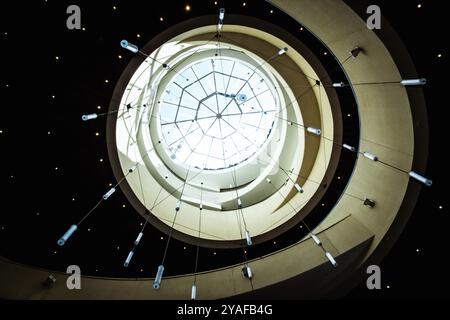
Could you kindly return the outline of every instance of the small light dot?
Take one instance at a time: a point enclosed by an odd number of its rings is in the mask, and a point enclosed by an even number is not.
[[[96,109],[101,110],[102,107],[100,105],[96,107],[98,108]]]
[[[0,134],[3,134],[3,130],[0,130]]]
[[[443,206],[439,206],[439,208],[438,206],[439,210],[443,210]]]
[[[89,228],[86,230],[89,232],[92,230]]]
[[[137,34],[137,38],[140,38],[140,34]]]
[[[417,7],[418,8],[420,9],[422,6],[421,4],[418,4]]]
[[[52,98],[55,99],[56,98],[55,95],[52,95]]]
[[[162,237],[159,239],[164,240],[164,238]]]
[[[54,254],[57,254],[57,251],[54,251]]]
[[[38,216],[41,214],[38,212],[35,214]]]
[[[348,117],[351,117],[351,114],[347,114]]]
[[[6,84],[6,87],[9,88],[9,84]]]
[[[385,287],[388,289],[390,289],[390,286],[388,285]]]
[[[217,5],[217,1],[216,2],[215,0],[214,5]]]
[[[188,13],[191,9],[191,8],[189,4],[185,6],[185,9]]]
[[[51,132],[49,131],[46,133],[49,135],[51,135]]]
[[[327,55],[329,53],[325,52],[324,51],[324,55]]]
[[[143,269],[140,269],[140,272],[143,272]]]
[[[246,5],[245,1],[244,3],[241,5],[245,7]]]
[[[120,248],[121,247],[117,246],[117,250],[120,250]]]
[[[83,26],[82,31],[86,31],[86,28],[84,27]]]
[[[9,177],[12,179],[15,177],[12,175]]]
[[[274,11],[272,10],[270,10],[270,12],[272,15]]]
[[[188,248],[184,247],[182,248],[185,250]]]
[[[122,59],[122,56],[120,55],[117,56],[119,57],[117,58]]]
[[[113,10],[116,10],[118,8],[115,6],[113,6]]]
[[[301,224],[300,226],[301,230],[303,227]]]
[[[96,131],[95,136],[99,137],[97,136],[101,135],[97,132]]]
[[[140,223],[140,226],[143,226],[143,223]]]
[[[108,81],[106,78],[105,83],[109,83],[109,79]]]
[[[4,35],[8,35],[8,33],[6,32],[4,32]]]
[[[303,31],[305,29],[302,27],[300,27],[300,31]]]
[[[163,17],[160,17],[160,20],[161,22],[165,20],[164,19]]]
[[[338,178],[336,179],[340,180],[342,178],[338,176]]]
[[[217,255],[217,253],[215,252],[213,252],[213,255]]]
[[[112,183],[109,183],[109,186],[112,187]]]
[[[72,198],[72,201],[75,201],[75,198]]]
[[[55,167],[55,171],[56,171],[60,168],[57,167]]]
[[[59,57],[57,56],[54,58],[57,60],[59,60]]]
[[[438,54],[438,56],[436,57],[441,58],[442,56],[442,54]]]
[[[123,203],[122,208],[126,208],[126,205],[124,204]]]
[[[324,203],[321,204],[323,208],[325,205]]]
[[[102,164],[103,160],[103,159],[99,159],[99,160]]]
[[[272,243],[275,245],[278,243],[275,241]]]
[[[96,269],[95,272],[98,272],[98,269]]]

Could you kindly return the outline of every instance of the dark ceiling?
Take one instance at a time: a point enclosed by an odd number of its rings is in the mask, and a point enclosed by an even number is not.
[[[121,277],[153,277],[164,250],[166,235],[153,228],[148,229],[129,269],[123,269],[123,263],[143,220],[131,207],[120,191],[99,208],[82,226],[64,248],[57,247],[56,241],[72,223],[76,222],[92,207],[115,180],[109,164],[105,140],[105,121],[81,122],[81,114],[106,112],[114,86],[132,56],[118,45],[123,38],[141,46],[170,26],[193,17],[208,14],[217,14],[218,8],[223,7],[230,13],[254,16],[278,24],[309,45],[318,54],[324,50],[307,32],[300,31],[300,26],[266,2],[255,1],[219,1],[165,1],[165,7],[155,7],[154,2],[128,1],[75,2],[43,0],[23,4],[9,2],[1,9],[2,66],[0,91],[4,102],[0,119],[1,173],[2,186],[0,220],[0,255],[19,262],[64,271],[68,264],[78,264],[85,275]],[[433,179],[434,187],[423,190],[413,215],[400,239],[381,265],[384,290],[369,292],[363,284],[349,294],[349,298],[449,297],[445,290],[449,283],[442,260],[445,229],[449,221],[448,200],[444,195],[444,178],[443,174],[445,137],[442,110],[444,103],[444,69],[448,67],[447,42],[436,41],[432,35],[438,30],[446,31],[444,2],[424,3],[418,8],[418,1],[403,1],[401,6],[392,1],[374,1],[401,36],[414,60],[420,75],[429,79],[425,91],[430,121],[430,157],[427,175]],[[195,247],[173,240],[169,251],[168,274],[194,271]],[[231,250],[202,249],[199,268],[203,270],[240,261],[243,255]],[[66,28],[66,7],[76,3],[81,7],[83,31],[71,31]],[[290,244],[302,235],[299,231],[295,236],[283,236],[254,250],[255,257]],[[320,58],[326,67],[333,67],[332,56]],[[333,191],[330,198],[322,212],[331,209],[333,202]],[[351,6],[355,1],[345,1]],[[188,2],[190,11],[184,9]]]

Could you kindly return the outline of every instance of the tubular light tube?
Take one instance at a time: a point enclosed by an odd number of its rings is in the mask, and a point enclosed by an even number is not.
[[[140,232],[134,243],[135,246],[137,246],[141,240],[143,236],[143,234],[144,233]]]
[[[63,246],[65,243],[77,229],[77,225],[72,225],[69,229],[57,242],[59,246]]]
[[[86,121],[95,119],[99,116],[95,113],[93,114],[83,115],[82,118],[83,121]]]
[[[326,252],[326,254],[325,252],[326,256],[330,262],[333,266],[335,269],[338,265],[336,261],[331,254],[332,253]]]
[[[250,234],[249,230],[248,232],[247,230],[245,233],[247,244],[249,246],[253,245],[252,244],[252,240]]]
[[[164,266],[162,265],[161,264],[158,268],[157,274],[153,283],[153,289],[158,290],[160,289],[161,281],[164,270]]]
[[[427,82],[428,81],[424,78],[420,78],[422,79],[412,79],[402,80],[400,83],[404,86],[422,86],[426,84]]]
[[[338,83],[333,83],[333,87],[338,88],[344,87],[346,85],[342,82]]]
[[[196,300],[196,297],[197,289],[196,285],[192,285],[191,294],[191,300]]]
[[[246,266],[245,269],[246,269],[246,273],[245,275],[248,279],[252,279],[253,276],[251,268],[248,266]]]
[[[124,263],[124,267],[128,267],[131,260],[134,254],[134,252],[132,251],[130,251],[127,257],[125,262]]]
[[[320,240],[315,234],[311,234],[311,236],[315,243],[319,246],[323,245],[322,244]]]
[[[122,40],[120,44],[121,44],[122,47],[134,53],[137,53],[139,50],[137,46],[128,42],[127,40]]]
[[[351,146],[347,144],[343,144],[343,148],[347,149],[353,152],[357,151],[356,150],[356,148]]]
[[[409,176],[424,184],[429,187],[432,186],[432,181],[420,175],[413,171],[412,170],[409,174]]]
[[[116,190],[115,188],[111,188],[103,197],[104,200],[107,200]]]
[[[296,188],[299,193],[303,193],[304,191],[301,186],[297,183],[295,183],[294,186]]]
[[[280,56],[284,54],[288,51],[288,48],[284,47],[286,48],[284,48],[280,50],[279,49],[278,55]]]
[[[177,200],[176,206],[175,209],[177,211],[179,211],[181,206],[181,200]]]
[[[321,135],[321,130],[316,128],[308,127],[307,130],[309,133],[319,136]]]
[[[364,157],[365,157],[370,160],[374,161],[378,161],[378,157],[370,153],[366,152],[363,153]]]
[[[222,7],[219,11],[219,20],[222,21],[224,20],[225,13],[225,9],[223,8]]]
[[[238,207],[242,207],[242,202],[240,198],[237,199]]]

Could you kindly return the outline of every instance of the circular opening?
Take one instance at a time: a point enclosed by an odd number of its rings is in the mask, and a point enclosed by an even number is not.
[[[171,160],[180,165],[187,167],[194,167],[207,170],[219,170],[242,164],[248,160],[258,152],[269,138],[276,121],[276,116],[279,109],[277,92],[267,84],[269,80],[263,73],[258,70],[259,65],[251,65],[239,59],[229,57],[219,58],[213,57],[194,62],[185,67],[168,83],[161,97],[161,105],[159,113],[161,139],[164,143],[164,150]]]

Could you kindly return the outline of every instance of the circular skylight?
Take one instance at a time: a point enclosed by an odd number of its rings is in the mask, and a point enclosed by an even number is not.
[[[259,69],[235,58],[214,57],[214,59],[208,59],[196,62],[180,71],[167,86],[162,95],[159,116],[165,151],[174,162],[187,166],[210,170],[217,170],[235,166],[249,159],[258,152],[268,139],[275,124],[279,110],[277,94]]]

